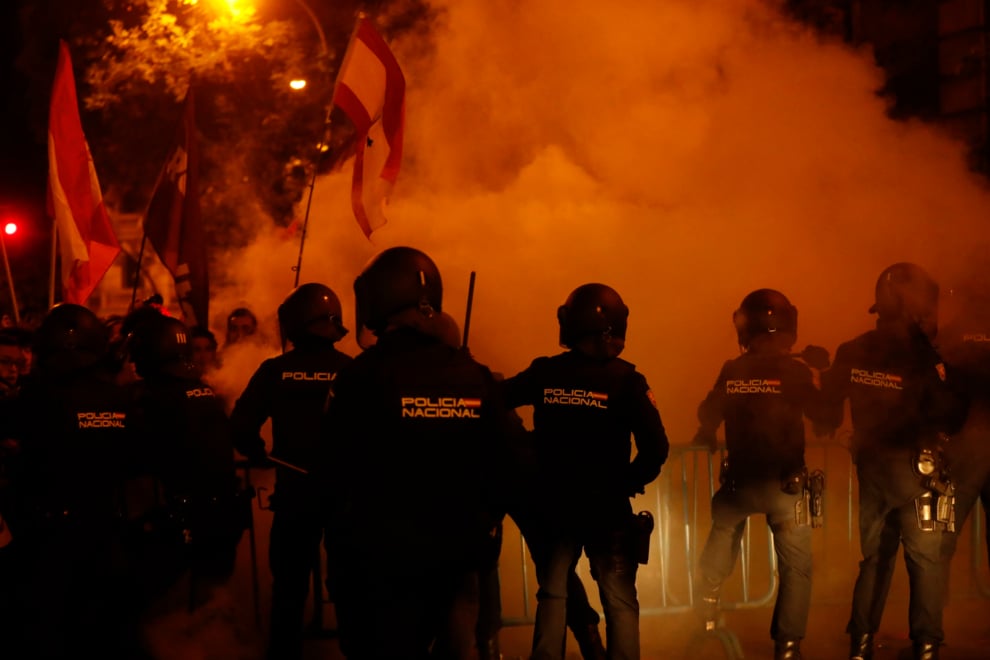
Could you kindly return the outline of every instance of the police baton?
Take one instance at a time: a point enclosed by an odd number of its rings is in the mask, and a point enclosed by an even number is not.
[[[299,473],[307,475],[309,474],[309,471],[303,468],[293,464],[287,462],[269,455],[267,458],[270,461],[278,465],[282,466]]]
[[[476,271],[471,271],[470,276],[467,301],[462,343],[462,348],[467,348],[468,344],[468,338],[470,326],[470,320],[472,311],[474,290],[476,277]]]

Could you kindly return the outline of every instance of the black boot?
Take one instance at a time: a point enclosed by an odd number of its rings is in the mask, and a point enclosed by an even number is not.
[[[939,642],[915,642],[913,646],[913,656],[914,660],[938,660],[939,656]]]
[[[597,624],[589,624],[579,630],[571,629],[576,641],[583,660],[607,660],[607,654]]]
[[[787,641],[775,641],[775,645],[774,660],[804,660],[800,650],[800,642],[797,640],[789,640]]]
[[[874,647],[873,640],[873,634],[869,633],[863,634],[852,634],[850,647],[849,660],[872,660]]]

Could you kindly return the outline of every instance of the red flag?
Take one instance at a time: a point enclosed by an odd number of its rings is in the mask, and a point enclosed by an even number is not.
[[[84,304],[119,253],[120,247],[111,225],[103,200],[93,161],[82,128],[71,61],[67,43],[61,41],[50,105],[48,140],[49,169],[48,188],[48,211],[53,217],[58,234],[61,259],[61,278],[64,300],[71,303]]]
[[[161,172],[144,218],[144,231],[159,257],[174,278],[176,293],[186,324],[190,326],[208,324],[209,285],[207,256],[201,219],[198,187],[199,153],[196,137],[195,111],[191,87],[185,99],[183,114],[175,143]]]
[[[352,192],[352,206],[358,223],[368,238],[375,229],[385,225],[384,205],[398,176],[401,163],[404,116],[405,79],[399,65],[387,44],[367,18],[360,18],[341,66],[334,90],[333,103],[345,112],[356,128],[358,137]]]

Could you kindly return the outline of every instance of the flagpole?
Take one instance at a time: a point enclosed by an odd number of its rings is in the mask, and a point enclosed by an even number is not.
[[[294,287],[298,287],[300,278],[302,258],[307,233],[308,223],[318,169],[324,151],[329,148],[331,135],[331,115],[333,106],[332,102],[327,105],[324,122],[323,139],[318,145],[318,151],[309,185],[309,189],[306,207],[303,220],[297,263],[293,269],[295,272]],[[324,32],[311,8],[302,0],[296,0],[307,13],[319,35],[324,59],[329,62],[329,49],[325,37]],[[366,14],[359,12],[348,45],[347,52],[351,51],[351,45],[356,37],[359,23]],[[334,94],[339,80],[334,80]]]
[[[15,323],[20,325],[19,306],[17,300],[8,257],[5,240],[1,231],[0,233],[0,249],[2,249],[2,256],[9,285]]]
[[[135,306],[136,294],[139,285],[141,270],[141,264],[147,239],[147,233],[143,232],[142,238],[137,259],[130,303],[130,310],[133,310]]]
[[[320,161],[325,148],[328,148],[331,134],[331,116],[332,106],[327,108],[324,123],[324,128],[323,139],[318,146],[318,153],[313,165],[313,172],[309,184],[309,188],[305,213],[303,219],[299,250],[296,266],[292,269],[295,271],[294,288],[299,286],[301,267],[304,245],[306,239],[308,224],[317,174]]]
[[[51,251],[50,274],[50,280],[48,302],[48,308],[50,309],[54,306],[55,292],[56,265],[57,257],[57,238],[58,234],[57,225],[53,220],[52,227],[52,244]]]

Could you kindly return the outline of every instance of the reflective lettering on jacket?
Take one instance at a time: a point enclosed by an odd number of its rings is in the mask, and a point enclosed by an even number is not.
[[[203,387],[201,388],[196,388],[186,391],[187,398],[210,397],[215,397],[214,393],[212,389],[208,387]]]
[[[726,394],[780,394],[781,379],[737,379],[737,380],[726,380]]]
[[[305,381],[332,382],[335,378],[336,374],[332,372],[302,372],[304,371],[292,372],[287,371],[282,373],[282,380]]]
[[[483,401],[479,398],[445,397],[401,397],[401,418],[422,418],[439,419],[462,418],[480,418],[479,411]]]
[[[898,390],[903,389],[901,376],[880,371],[851,368],[850,382],[876,388]]]
[[[543,392],[543,403],[549,405],[561,405],[593,407],[603,409],[607,409],[608,398],[608,393],[601,393],[589,390],[579,389],[545,388]]]
[[[121,412],[109,411],[86,411],[77,413],[78,428],[82,429],[97,428],[125,428],[126,414]]]
[[[990,334],[982,333],[966,333],[962,335],[962,342],[981,343],[985,343],[990,342]]]

